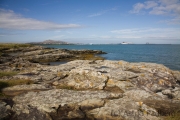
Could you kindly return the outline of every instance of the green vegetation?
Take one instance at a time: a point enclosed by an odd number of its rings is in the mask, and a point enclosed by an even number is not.
[[[80,59],[85,60],[104,60],[104,58],[99,56],[95,56],[94,54],[81,54],[80,57]]]
[[[4,88],[13,86],[18,85],[28,84],[32,84],[35,83],[31,80],[27,79],[12,79],[8,80],[0,80],[0,96],[2,96],[3,95],[2,90]],[[11,72],[4,71],[0,71],[0,78],[3,78],[5,76],[10,76],[8,77],[16,75],[18,72],[10,71]]]
[[[165,117],[164,120],[180,120],[180,112],[177,112],[173,113]]]
[[[0,93],[2,89],[6,87],[8,87],[8,83],[0,81]]]
[[[13,79],[9,80],[5,80],[7,81],[3,80],[0,80],[0,93],[3,88],[14,86],[17,85],[32,84],[35,83],[31,80],[27,79]]]
[[[1,43],[0,46],[0,52],[1,50],[0,54],[3,54],[1,52],[5,50],[14,49],[22,48],[27,47],[31,47],[34,45],[28,44],[20,44],[6,43]]]
[[[71,86],[56,86],[56,89],[64,89],[71,90],[75,90],[75,88]]]
[[[20,44],[6,43],[1,43],[0,46],[0,50],[3,49],[9,49],[13,48],[26,47],[32,47],[34,45],[28,44]]]
[[[5,71],[0,71],[0,78],[4,77],[5,76],[10,76],[8,77],[16,75],[18,72],[12,71],[9,72]]]
[[[7,43],[0,43],[0,58],[2,55],[6,55],[6,53],[2,52],[10,49],[15,49],[28,47],[32,47],[34,45],[28,44],[21,44]]]

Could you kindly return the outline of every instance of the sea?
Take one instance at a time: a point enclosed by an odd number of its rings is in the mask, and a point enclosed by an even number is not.
[[[103,54],[99,56],[101,56],[108,60],[123,60],[129,62],[144,62],[157,63],[162,64],[173,70],[177,70],[180,71],[180,46],[178,43],[177,45],[173,44],[130,44],[109,44],[105,45],[44,45],[42,46],[53,48],[67,49],[72,50],[72,49],[77,50],[87,49],[92,50],[101,50],[107,53],[108,54]]]

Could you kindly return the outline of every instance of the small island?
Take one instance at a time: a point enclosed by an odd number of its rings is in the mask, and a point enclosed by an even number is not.
[[[160,64],[138,62],[140,63],[131,63],[124,61],[114,61],[106,60],[98,55],[101,54],[106,54],[105,52],[96,50],[77,50],[59,49],[47,48],[40,46],[29,44],[0,44],[0,112],[0,119],[7,120],[23,120],[25,119],[30,120],[34,119],[39,120],[71,120],[69,119],[78,120],[125,120],[135,119],[142,120],[147,119],[154,120],[175,118],[179,119],[180,113],[180,71],[174,71]],[[51,62],[57,62],[59,61],[66,61],[65,64],[56,65],[54,66],[48,64]]]
[[[38,45],[42,45],[44,44],[47,45],[45,44],[49,45],[53,45],[57,44],[62,45],[73,45],[73,43],[70,43],[58,40],[46,40],[42,42],[31,42],[28,44]]]

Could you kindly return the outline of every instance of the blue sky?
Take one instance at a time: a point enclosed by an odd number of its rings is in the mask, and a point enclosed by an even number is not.
[[[38,42],[43,41],[48,39],[65,41],[75,43],[102,43],[107,44],[112,43],[131,42],[137,44],[142,44],[147,42],[151,43],[162,44],[180,44],[180,0],[0,0],[0,42],[16,42],[20,43],[33,42]]]

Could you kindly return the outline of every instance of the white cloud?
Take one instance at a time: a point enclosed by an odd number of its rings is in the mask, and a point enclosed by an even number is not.
[[[133,6],[133,10],[129,12],[134,13],[139,13],[143,8],[144,10],[145,5],[141,3],[138,3]]]
[[[118,8],[119,7],[115,7],[110,9],[105,10],[95,13],[88,15],[88,17],[95,17],[100,16],[110,11],[116,11]]]
[[[175,28],[177,29],[173,28],[136,28],[132,29],[126,29],[114,30],[110,32],[118,35],[117,38],[144,38],[159,39],[180,39],[180,28]]]
[[[155,15],[168,15],[173,17],[174,18],[171,20],[167,20],[172,22],[171,23],[173,23],[173,20],[175,24],[180,24],[180,21],[177,21],[180,16],[180,0],[154,0],[152,1],[147,1],[143,3],[137,3],[133,6],[133,10],[130,11],[130,13],[134,13],[136,14],[147,12],[150,14]],[[176,21],[175,21],[173,19],[176,19]]]
[[[106,35],[98,37],[104,39],[109,39],[113,37]]]
[[[162,23],[173,24],[179,25],[178,24],[180,25],[180,17],[177,17],[172,19],[166,20],[162,20],[158,22]]]
[[[179,24],[180,26],[180,16],[173,19],[165,21],[167,22],[165,23],[174,24]]]
[[[57,36],[52,36],[48,39],[54,39],[57,40],[55,39],[59,40],[64,38],[66,36],[64,35],[55,35]]]
[[[166,13],[171,14],[173,12],[175,14],[180,13],[180,1],[178,0],[156,0],[152,1],[147,1],[143,3],[137,3],[133,6],[133,10],[129,12],[134,13],[138,13],[144,10],[149,10],[149,13],[152,14],[158,14],[159,16],[159,13]]]
[[[167,12],[166,7],[161,6],[159,7],[155,7],[148,13],[150,14],[159,15],[163,15],[168,14],[168,10]]]
[[[55,30],[59,29],[74,28],[78,28],[83,26],[76,24],[59,24],[50,22],[40,21],[35,19],[29,18],[25,18],[20,15],[15,13],[11,10],[8,10],[0,9],[0,28],[7,29],[11,29],[28,30]]]
[[[137,3],[133,6],[133,10],[129,11],[132,13],[140,13],[141,11],[141,10],[145,9],[149,9],[157,6],[159,4],[154,1],[146,1],[148,2],[141,3]]]
[[[159,2],[165,5],[175,4],[179,2],[179,0],[159,0]]]
[[[143,37],[140,36],[117,36],[114,38],[121,39],[138,39]]]
[[[96,13],[89,15],[87,16],[89,17],[94,17],[103,15],[105,12],[98,12],[100,13]]]
[[[148,28],[150,29],[146,28],[135,28],[133,29],[124,29],[111,31],[112,33],[123,34],[134,34],[141,33],[150,32],[154,32],[164,30],[166,29],[154,28]]]
[[[158,6],[158,5],[159,4],[154,1],[149,1],[145,2],[145,9],[148,9]]]

